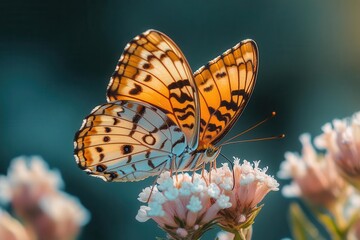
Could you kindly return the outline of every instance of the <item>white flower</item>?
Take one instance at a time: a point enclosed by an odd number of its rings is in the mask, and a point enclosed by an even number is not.
[[[208,188],[208,192],[209,196],[211,196],[213,198],[217,199],[219,197],[220,193],[220,189],[215,183],[211,183]]]
[[[68,194],[64,193],[59,193],[55,195],[50,195],[45,197],[41,199],[40,203],[40,207],[42,211],[50,217],[53,221],[70,225],[71,223],[77,226],[84,226],[89,222],[90,218],[90,214],[87,209],[83,207],[78,199]]]
[[[0,202],[7,203],[11,201],[26,201],[28,205],[33,202],[37,202],[40,197],[46,194],[54,192],[63,187],[64,184],[59,172],[55,170],[49,170],[48,166],[42,158],[38,156],[24,157],[26,156],[21,156],[12,160],[7,176],[0,176]],[[26,190],[26,196],[24,195]]]
[[[260,210],[257,206],[268,192],[278,190],[278,183],[273,177],[266,175],[266,169],[258,169],[259,162],[255,162],[254,165],[246,161],[241,166],[239,158],[234,160],[234,170],[230,169],[226,163],[221,168],[213,169],[209,174],[205,169],[202,174],[194,173],[193,177],[187,173],[178,175],[171,177],[168,172],[161,174],[158,181],[158,185],[154,187],[155,191],[152,194],[148,206],[141,206],[136,217],[137,220],[143,222],[151,218],[172,237],[177,239],[186,237],[188,239],[197,239],[213,224],[218,223],[227,228],[237,230],[246,223],[251,224],[254,219],[254,215]],[[150,195],[149,188],[145,188],[139,195],[139,201],[143,202]],[[235,184],[233,181],[235,176]]]
[[[200,197],[192,196],[191,197],[189,203],[186,207],[192,212],[196,212],[200,211],[203,207],[199,198]]]
[[[150,217],[148,217],[147,213],[150,209],[150,207],[146,206],[141,206],[139,210],[138,209],[138,214],[136,216],[136,220],[140,222],[144,222],[150,219]]]
[[[32,229],[32,235],[39,237],[39,239],[74,239],[80,231],[80,228],[88,222],[90,218],[89,212],[80,204],[79,200],[59,190],[64,185],[61,177],[59,171],[49,170],[47,164],[37,155],[32,157],[19,157],[14,159],[9,168],[7,176],[0,176],[0,197],[3,203],[10,203],[14,213],[21,219],[27,229]]]
[[[30,240],[29,234],[26,231],[25,227],[18,221],[12,217],[6,212],[4,210],[0,209],[0,239],[7,240]]]
[[[224,190],[217,202],[223,209],[218,212],[219,219],[218,222],[224,229],[232,231],[239,231],[243,226],[247,227],[253,223],[254,217],[253,215],[258,213],[260,209],[258,205],[269,191],[277,191],[279,185],[275,179],[265,173],[267,169],[261,169],[258,167],[260,162],[257,161],[252,164],[245,159],[241,165],[239,158],[234,158],[234,165],[233,170],[229,169],[227,164],[223,164],[223,167],[211,170],[211,181],[216,182]],[[235,178],[235,184],[233,181]]]
[[[324,206],[329,206],[343,194],[346,188],[343,180],[336,171],[336,167],[329,155],[322,156],[317,154],[311,143],[310,136],[309,134],[304,134],[300,136],[300,140],[303,146],[301,156],[297,154],[288,152],[285,155],[285,161],[281,163],[279,173],[278,171],[278,176],[284,178],[292,178],[293,180],[291,184],[283,187],[282,191],[283,195],[287,197],[301,197],[303,198],[312,204]]]
[[[153,188],[157,190],[152,193],[148,206],[141,206],[136,217],[137,220],[143,222],[151,218],[171,236],[192,238],[196,239],[201,236],[201,233],[211,226],[211,222],[215,220],[218,212],[223,208],[230,207],[229,198],[220,194],[224,191],[215,184],[211,184],[207,186],[206,182],[201,175],[196,173],[191,177],[186,173],[171,177],[169,173],[165,171],[159,178],[158,185]],[[138,198],[141,202],[150,195],[149,188],[145,188]]]
[[[221,194],[217,200],[216,202],[222,210],[223,209],[229,208],[233,205],[229,202],[230,198],[230,197],[223,194]]]
[[[315,143],[319,148],[326,149],[337,166],[337,168],[343,177],[352,184],[360,190],[360,112],[356,112],[351,118],[344,119],[342,120],[336,119],[332,121],[332,124],[328,123],[322,126],[323,134],[319,136],[315,139]]]

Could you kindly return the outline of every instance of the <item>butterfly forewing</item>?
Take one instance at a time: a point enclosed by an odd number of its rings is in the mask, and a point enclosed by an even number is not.
[[[108,101],[121,100],[131,100],[148,103],[162,110],[181,130],[185,135],[190,148],[195,149],[198,141],[199,117],[198,95],[191,70],[187,61],[181,51],[172,40],[163,33],[153,30],[149,30],[133,39],[126,47],[121,57],[109,84],[107,93]]]
[[[181,154],[187,145],[186,139],[180,128],[160,110],[144,103],[138,103],[130,101],[117,101],[99,106],[85,119],[83,125],[75,137],[75,155],[77,159],[78,165],[92,175],[101,177],[105,180],[110,181],[136,181],[141,180],[147,177],[159,174],[164,169],[170,169],[171,159],[172,155]]]
[[[229,130],[241,114],[245,107],[253,91],[255,84],[258,65],[258,54],[257,47],[254,41],[250,40],[245,40],[228,50],[218,57],[214,59],[194,73],[194,78],[199,91],[199,98],[201,110],[199,148],[205,148],[210,144],[216,144]]]

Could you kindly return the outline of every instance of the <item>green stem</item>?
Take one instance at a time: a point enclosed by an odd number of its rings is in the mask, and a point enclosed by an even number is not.
[[[250,234],[249,232],[250,228],[244,229],[243,228],[238,231],[234,231],[232,232],[235,236],[234,235],[234,240],[249,240],[251,239],[251,235],[248,234]]]

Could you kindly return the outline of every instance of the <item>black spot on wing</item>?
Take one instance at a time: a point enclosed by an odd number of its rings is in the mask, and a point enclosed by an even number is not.
[[[249,95],[245,90],[241,89],[239,90],[235,90],[231,91],[231,95],[238,95],[242,96],[246,99],[250,98],[249,97]]]
[[[189,80],[187,79],[183,80],[179,80],[168,85],[168,89],[171,90],[176,89],[180,89],[186,86],[191,86]]]
[[[144,80],[145,82],[149,82],[151,79],[152,78],[151,75],[147,75]]]
[[[225,125],[229,122],[232,116],[228,113],[222,114],[219,110],[215,110],[215,109],[211,107],[207,108],[209,109],[210,114],[216,117],[218,119],[216,120],[222,121],[226,124]]]
[[[144,69],[148,69],[152,66],[148,63],[144,63],[146,64],[143,64],[143,67]]]
[[[215,77],[218,79],[222,78],[226,76],[226,72],[221,72],[223,73],[217,73]]]
[[[118,174],[115,172],[111,172],[107,173],[109,174],[109,181],[113,181],[114,179],[118,177]]]
[[[175,98],[178,102],[183,103],[187,101],[188,101],[192,102],[193,100],[193,98],[183,92],[182,91],[180,96],[176,95],[178,94],[172,93],[170,95],[170,99],[171,97]]]
[[[128,157],[127,155],[128,159],[126,163],[130,163],[132,159],[132,155],[128,155]]]
[[[152,161],[150,160],[148,160],[148,164],[153,170],[155,167]]]
[[[204,92],[209,92],[213,89],[213,85],[211,85],[209,86],[204,88]]]
[[[193,129],[194,125],[193,123],[189,124],[182,124],[182,127],[186,128]]]
[[[96,171],[99,172],[104,172],[107,168],[107,166],[103,164],[98,164],[96,167]]]
[[[183,135],[181,138],[176,141],[172,144],[172,148],[173,148],[178,144],[184,143],[185,142],[185,138]]]
[[[105,156],[103,153],[100,153],[99,156],[99,162],[102,162]]]
[[[131,165],[135,172],[136,170],[137,172],[136,166],[137,165],[133,164]]]
[[[237,111],[239,107],[237,103],[231,100],[231,101],[222,100],[220,104],[220,107],[224,107],[228,110],[230,110]]]
[[[211,132],[215,132],[213,131],[219,132],[223,129],[222,128],[221,126],[217,126],[216,124],[209,123],[207,126],[207,130]]]
[[[159,128],[159,130],[165,130],[169,128],[171,128],[169,127],[176,125],[172,122],[174,121],[171,121],[169,118],[165,120],[167,121],[163,123]]]
[[[182,108],[173,108],[174,112],[178,112],[185,113],[189,108],[193,110],[195,110],[194,106],[190,104],[189,103],[186,107]]]
[[[194,116],[195,117],[194,113],[190,111],[188,112],[187,113],[183,115],[179,115],[176,117],[180,120],[184,120],[188,118],[190,116]]]
[[[145,107],[140,105],[139,104],[137,111],[137,112],[134,116],[132,120],[133,124],[132,128],[129,134],[129,136],[132,136],[134,134],[137,127],[137,124],[143,116],[145,112]]]
[[[163,148],[165,145],[166,141],[168,141],[168,139],[167,139],[163,141],[160,146],[159,149],[163,149]]]
[[[127,145],[122,145],[120,149],[120,150],[123,155],[128,154],[129,154],[133,151],[134,147],[132,145],[126,144]]]
[[[205,139],[212,139],[213,138],[212,135],[207,135],[206,134]]]
[[[134,88],[129,91],[129,94],[132,95],[137,95],[141,93],[142,91],[142,87],[139,85],[135,83],[134,86]]]
[[[204,80],[200,82],[200,86],[205,85],[209,79],[208,78],[206,79],[202,79]]]
[[[156,57],[153,55],[148,55],[147,58],[148,61],[152,61],[150,60]]]

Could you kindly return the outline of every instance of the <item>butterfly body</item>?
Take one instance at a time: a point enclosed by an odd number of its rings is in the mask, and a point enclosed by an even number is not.
[[[208,63],[193,74],[185,58],[180,50],[172,40],[164,34],[154,30],[149,30],[133,39],[126,47],[121,57],[109,84],[107,94],[108,103],[98,106],[85,119],[82,126],[75,136],[75,157],[79,166],[91,175],[99,177],[107,181],[138,181],[150,176],[157,175],[165,170],[180,171],[197,170],[205,164],[213,161],[220,152],[220,148],[215,146],[237,120],[244,108],[254,88],[258,61],[256,44],[250,40],[244,41]]]

